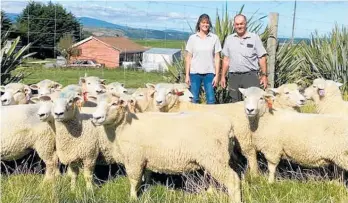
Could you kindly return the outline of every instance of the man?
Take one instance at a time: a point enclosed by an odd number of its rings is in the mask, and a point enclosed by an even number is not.
[[[241,14],[234,16],[234,28],[236,33],[234,33],[228,36],[225,41],[222,52],[224,56],[223,60],[220,84],[223,88],[226,88],[226,78],[227,70],[229,73],[228,78],[228,91],[232,99],[232,103],[242,101],[242,96],[238,89],[239,87],[246,88],[253,86],[258,86],[262,85],[265,89],[268,83],[267,74],[267,68],[266,57],[267,53],[258,34],[247,32],[247,20],[245,16]]]

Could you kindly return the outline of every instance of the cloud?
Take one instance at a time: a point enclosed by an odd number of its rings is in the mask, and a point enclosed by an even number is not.
[[[26,6],[28,2],[24,1],[2,1],[1,4],[2,9],[1,7],[1,9],[5,11],[7,13],[21,13],[22,11]]]

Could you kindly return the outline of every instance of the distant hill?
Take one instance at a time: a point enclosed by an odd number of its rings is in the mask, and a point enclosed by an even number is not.
[[[126,36],[130,38],[137,39],[157,39],[178,40],[187,40],[191,33],[171,29],[163,30],[148,29],[134,28],[126,26],[115,24],[105,21],[93,18],[87,17],[78,17],[78,19],[83,25],[83,29],[86,33],[90,33],[94,35],[101,36]],[[11,21],[15,21],[15,20],[19,14],[11,13],[7,13],[7,15]],[[308,41],[310,39],[304,38],[295,38],[294,41],[295,43],[304,40]],[[283,43],[290,40],[289,38],[279,38],[279,43]]]

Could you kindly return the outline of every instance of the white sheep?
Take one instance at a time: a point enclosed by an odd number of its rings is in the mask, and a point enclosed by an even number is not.
[[[193,96],[189,89],[189,86],[185,83],[157,83],[156,85],[150,84],[152,83],[148,83],[147,82],[146,87],[150,88],[153,87],[165,87],[174,88],[176,91],[176,93],[179,97],[179,101],[181,101],[192,102]]]
[[[275,96],[275,97],[272,104],[275,109],[280,109],[294,111],[300,112],[300,107],[301,107],[305,104],[306,100],[304,96],[300,93],[298,85],[293,83],[289,83],[281,85],[277,88],[271,88],[267,89],[270,90]]]
[[[30,85],[30,87],[32,90],[36,90],[38,91],[38,95],[41,96],[48,95],[56,91],[61,89],[63,86],[63,85],[54,81],[47,79],[46,79],[34,84]]]
[[[316,107],[317,113],[322,114],[329,114],[348,115],[348,102],[343,100],[343,98],[340,90],[339,87],[342,86],[342,83],[331,81],[333,80],[327,80],[319,78],[314,80],[312,85],[305,89],[305,97],[310,100],[314,101]]]
[[[109,84],[104,86],[104,87],[106,90],[106,91],[116,95],[126,94],[129,91],[125,88],[123,83],[115,82],[113,82]]]
[[[154,86],[149,86],[149,88],[142,88],[137,90],[133,95],[136,100],[134,106],[135,112],[157,111],[153,101],[156,93],[159,98],[161,93],[163,98],[167,99],[165,101],[169,101],[169,105],[164,104],[160,110],[169,112],[192,111],[199,111],[197,112],[210,111],[217,112],[226,116],[234,122],[234,130],[236,142],[239,147],[242,154],[246,157],[251,175],[255,175],[258,174],[258,169],[256,153],[251,141],[251,133],[248,126],[248,121],[244,114],[244,110],[243,103],[241,102],[225,104],[210,105],[200,104],[196,104],[189,102],[180,102],[175,94],[166,94],[166,92],[173,92],[173,88],[166,88],[169,90],[156,91]],[[280,87],[271,89],[277,95],[273,104],[271,104],[278,108],[291,109],[294,110],[303,105],[304,97],[299,92],[297,85],[293,84],[287,84]]]
[[[1,124],[2,128],[0,134],[0,138],[1,142],[0,147],[1,160],[15,160],[21,158],[33,149],[37,152],[39,156],[44,162],[46,166],[44,181],[51,180],[55,177],[53,176],[59,174],[58,167],[57,169],[58,159],[55,150],[55,129],[51,119],[44,123],[40,121],[36,114],[37,110],[44,104],[35,104],[21,105],[6,106],[1,106]]]
[[[272,98],[273,96],[256,87],[251,87],[247,89],[239,88],[244,97],[244,110],[249,122],[250,129],[252,132],[252,142],[255,147],[264,154],[268,163],[269,175],[269,182],[274,182],[276,168],[281,158],[286,158],[296,162],[301,165],[307,166],[318,167],[327,165],[331,162],[348,171],[348,118],[343,116],[331,115],[307,114],[301,114],[289,111],[269,108],[266,101]]]
[[[31,90],[29,86],[21,83],[10,83],[5,86],[1,86],[0,88],[1,92],[5,92],[4,93],[1,97],[1,102],[2,106],[12,105],[23,104],[28,104],[30,100],[31,94]]]
[[[112,151],[110,147],[112,142],[109,137],[105,136],[104,128],[100,127],[95,127],[90,120],[93,114],[87,113],[81,113],[78,107],[82,99],[80,96],[73,92],[63,92],[58,97],[53,100],[52,114],[55,121],[56,133],[56,147],[58,158],[63,164],[68,165],[68,173],[71,177],[71,189],[74,190],[76,186],[76,181],[79,170],[79,166],[82,162],[84,169],[84,176],[87,188],[92,189],[92,175],[99,153],[102,158],[98,161],[105,163],[115,163],[112,156]],[[84,110],[92,112],[93,107],[88,110]],[[83,109],[89,109],[84,107]]]
[[[131,186],[131,197],[136,199],[138,188],[139,188],[144,169],[162,173],[173,174],[181,173],[196,170],[203,168],[210,172],[213,177],[226,186],[232,202],[241,202],[240,179],[236,172],[229,167],[230,152],[231,146],[230,140],[233,136],[233,127],[231,122],[223,116],[212,113],[201,113],[197,112],[193,113],[174,113],[170,114],[160,113],[146,113],[134,114],[128,111],[127,102],[109,94],[99,95],[97,109],[93,116],[93,123],[104,126],[106,132],[108,137],[114,139],[114,159],[124,164]]]

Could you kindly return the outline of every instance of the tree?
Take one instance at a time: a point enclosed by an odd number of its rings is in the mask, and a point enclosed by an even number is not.
[[[73,56],[78,56],[79,54],[79,50],[76,48],[71,46],[74,44],[74,39],[72,35],[70,34],[66,34],[64,35],[63,35],[58,44],[58,50],[62,56],[66,58],[67,61],[69,61],[72,55]]]
[[[3,39],[3,36],[4,38],[6,32],[9,31],[12,26],[12,24],[11,20],[7,17],[5,12],[1,10],[1,39]]]
[[[17,19],[17,26],[19,29],[24,44],[28,44],[30,42],[33,44],[31,50],[38,52],[37,56],[41,58],[52,57],[54,56],[59,39],[65,34],[70,33],[75,39],[79,40],[82,38],[81,33],[82,27],[75,16],[71,12],[67,12],[64,7],[57,3],[48,2],[47,4],[36,2],[29,2]]]

